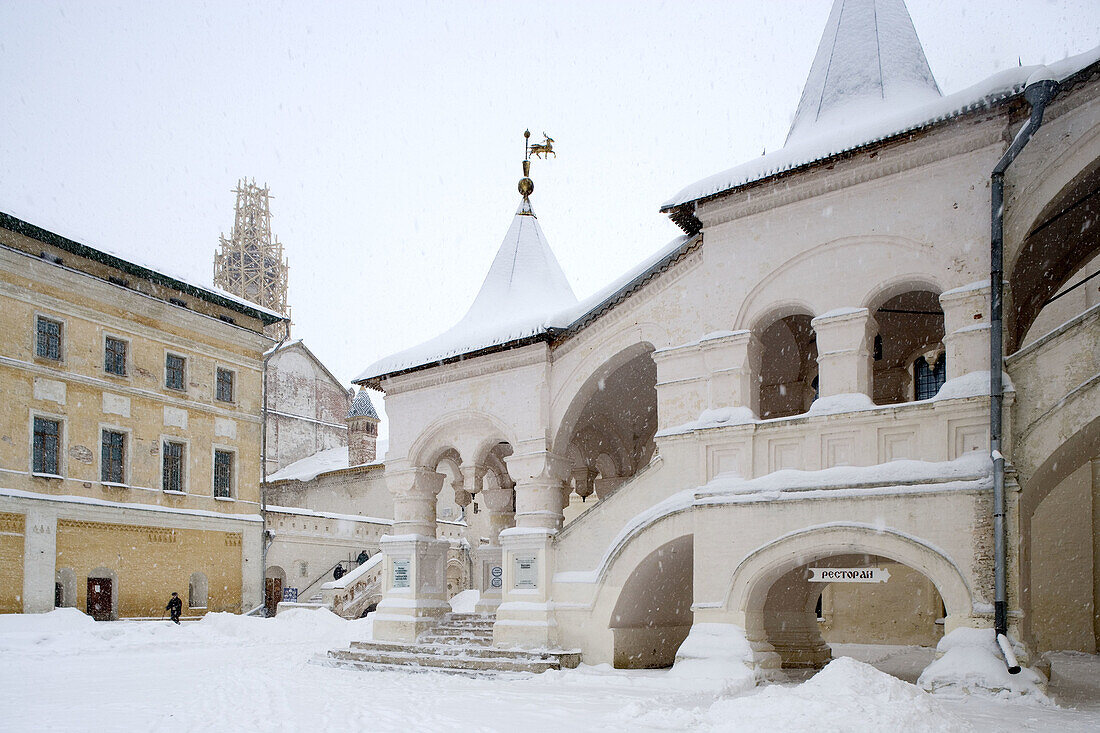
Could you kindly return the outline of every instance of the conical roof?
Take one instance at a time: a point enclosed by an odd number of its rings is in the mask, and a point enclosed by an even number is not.
[[[787,138],[787,142],[883,113],[887,109],[893,110],[922,104],[942,96],[931,71],[915,29],[903,0],[835,0]]]
[[[458,323],[443,334],[420,345],[376,362],[353,381],[360,382],[531,337],[546,331],[551,316],[577,303],[577,299],[540,226],[528,199],[524,197],[471,307]]]
[[[534,314],[547,315],[578,301],[546,239],[528,199],[524,197],[471,307],[460,323],[473,322],[480,323],[503,319],[514,321]]]
[[[368,393],[366,389],[361,388],[353,399],[347,418],[351,419],[364,417],[379,420],[379,417],[375,409]]]

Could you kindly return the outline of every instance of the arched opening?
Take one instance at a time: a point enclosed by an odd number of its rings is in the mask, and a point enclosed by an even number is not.
[[[76,573],[72,568],[64,567],[57,569],[55,577],[55,607],[75,607],[77,603]]]
[[[763,327],[756,329],[761,346],[760,389],[759,403],[760,417],[764,419],[785,417],[806,412],[817,396],[817,347],[815,334],[811,324],[812,316],[806,313],[796,313],[773,320],[763,322]]]
[[[444,484],[437,497],[436,515],[438,519],[448,521],[459,521],[463,518],[465,505],[459,503],[459,499],[466,499],[460,492],[465,489],[460,469],[462,459],[455,449],[448,449],[436,460],[434,468],[437,472],[444,475]],[[471,487],[472,491],[476,491],[477,487]]]
[[[276,615],[278,603],[282,600],[283,589],[286,584],[286,573],[284,569],[279,566],[270,566],[266,569],[265,576],[265,615],[272,618]]]
[[[880,405],[893,404],[934,397],[946,379],[946,357],[943,344],[944,332],[944,317],[938,293],[925,289],[914,289],[886,298],[873,313],[879,330],[874,344],[873,363],[873,401]]]
[[[208,584],[207,577],[202,572],[195,572],[190,575],[188,591],[188,605],[189,609],[206,609],[208,604]]]
[[[1100,160],[1096,160],[1046,206],[1033,225],[1007,275],[1008,295],[1006,306],[1006,351],[1011,354],[1020,347],[1039,314],[1055,295],[1067,285],[1072,277],[1100,252]]]
[[[448,560],[446,573],[447,597],[449,599],[469,588],[469,578],[468,569],[465,563],[456,558]]]
[[[1100,596],[1100,528],[1096,506],[1100,499],[1100,416],[1060,445],[1025,485],[1021,497],[1020,510],[1024,544],[1022,559],[1024,600],[1028,634],[1038,651],[1071,650],[1090,653],[1100,650],[1100,617],[1096,603]],[[1093,512],[1081,509],[1092,505]]]
[[[691,608],[693,597],[693,536],[687,535],[671,541],[656,549],[642,561],[625,582],[617,600],[609,625],[613,633],[615,668],[661,668],[673,665],[676,652],[690,630],[693,620]]]
[[[768,589],[763,608],[763,626],[767,640],[779,655],[784,669],[817,669],[837,655],[853,656],[872,663],[885,657],[882,647],[910,647],[922,666],[932,660],[935,646],[943,634],[944,604],[933,582],[920,572],[885,557],[869,554],[834,554],[799,565],[780,576]],[[870,582],[829,582],[813,569],[874,569],[875,579]]]
[[[1047,300],[1022,338],[1021,348],[1048,334],[1079,315],[1100,305],[1100,253],[1097,253],[1070,276],[1058,291]]]
[[[651,356],[654,347],[648,344],[640,344],[613,357],[586,381],[568,409],[557,442],[558,450],[572,460],[571,492],[563,502],[567,507],[573,492],[587,504],[593,494],[601,501],[649,463],[655,450],[654,436],[657,428],[656,366]],[[571,516],[578,516],[580,511],[572,511]]]

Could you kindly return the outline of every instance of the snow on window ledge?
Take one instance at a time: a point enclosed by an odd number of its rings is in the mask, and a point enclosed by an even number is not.
[[[170,490],[166,489],[162,491],[165,494],[179,496],[186,496],[188,492],[176,490]]]
[[[56,480],[65,480],[64,476],[58,474],[48,473],[32,472],[32,476],[36,478],[40,478]]]
[[[117,488],[128,489],[132,487],[129,484],[113,482],[104,481],[100,481],[100,485],[107,488]]]
[[[236,501],[235,497],[214,496],[213,498],[217,501],[232,502]]]

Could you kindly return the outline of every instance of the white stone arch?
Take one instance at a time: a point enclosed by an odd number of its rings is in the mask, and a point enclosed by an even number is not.
[[[497,417],[484,412],[472,410],[462,410],[449,412],[440,416],[426,426],[410,447],[408,454],[409,463],[414,466],[434,467],[440,458],[450,449],[456,450],[464,462],[471,462],[480,459],[499,442],[506,442],[512,445],[517,444],[512,432],[504,422]]]
[[[588,450],[587,462],[593,463],[603,449],[612,449],[619,453],[616,462],[620,468],[628,468],[631,476],[651,458],[652,436],[657,430],[657,365],[651,360],[655,345],[649,341],[633,341],[624,348],[607,357],[608,350],[598,351],[603,358],[580,384],[575,384],[570,393],[570,402],[560,412],[561,418],[553,430],[552,451],[561,455],[570,455],[570,444],[580,438],[580,448]],[[625,390],[623,404],[607,413],[615,392],[604,392],[605,380],[616,378],[606,384],[608,390]],[[647,445],[635,444],[628,439],[630,435],[643,436],[649,441]],[[650,403],[645,392],[637,390],[638,386],[651,387]]]
[[[957,565],[942,551],[930,544],[893,530],[860,523],[833,523],[804,529],[786,534],[751,552],[739,562],[731,577],[725,601],[726,607],[744,626],[750,639],[764,641],[767,636],[764,625],[764,605],[770,589],[782,575],[806,563],[836,555],[864,554],[881,556],[902,564],[921,573],[931,581],[942,599],[948,615],[948,631],[973,614],[973,602],[969,586]]]
[[[1096,121],[1096,102],[1062,117],[1052,117],[1048,109],[1046,122],[1021,156],[1009,170],[1010,183],[1016,184],[1005,209],[1004,233],[1005,237],[1004,270],[1005,281],[1009,281],[1028,235],[1039,222],[1045,210],[1052,202],[1060,200],[1075,182],[1100,168],[1100,125]],[[1033,165],[1026,179],[1018,179],[1022,166]]]
[[[940,281],[927,275],[903,273],[896,276],[869,284],[863,296],[859,302],[859,306],[867,308],[872,314],[886,302],[899,295],[914,291],[926,291],[931,292],[938,296],[944,292],[944,287]]]
[[[578,399],[586,388],[591,387],[600,376],[605,376],[644,350],[652,352],[656,349],[669,346],[667,328],[656,322],[647,322],[633,323],[609,335],[601,335],[598,347],[593,348],[563,377],[553,393],[551,414],[555,416],[552,427],[553,447],[554,452],[564,452],[568,446],[560,445],[560,441],[567,440],[586,400]]]
[[[599,628],[610,628],[612,613],[624,584],[633,572],[657,549],[684,536],[694,536],[694,528],[691,515],[693,492],[683,492],[682,496],[671,497],[664,504],[664,511],[624,528],[611,543],[607,551],[592,572],[597,589],[594,605],[594,609],[605,609],[595,619]]]
[[[799,307],[816,316],[838,307],[850,307],[866,299],[866,294],[857,300],[850,295],[863,287],[861,281],[837,283],[834,293],[825,287],[806,288],[806,283],[821,283],[821,276],[837,258],[863,262],[860,271],[901,272],[903,279],[939,282],[937,265],[940,258],[935,248],[904,237],[885,235],[857,235],[833,240],[814,246],[785,261],[757,283],[745,298],[734,320],[733,329],[755,329],[767,315],[787,307]],[[808,294],[803,299],[792,299],[789,294],[797,290]],[[867,263],[883,262],[883,267],[877,269]]]

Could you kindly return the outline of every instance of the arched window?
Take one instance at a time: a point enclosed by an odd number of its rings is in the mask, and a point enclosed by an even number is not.
[[[946,356],[940,353],[931,366],[923,355],[918,357],[914,363],[915,400],[921,400],[930,399],[935,396],[946,381]]]
[[[208,588],[206,576],[200,572],[196,572],[191,575],[189,584],[188,603],[189,608],[206,608],[208,601]]]

